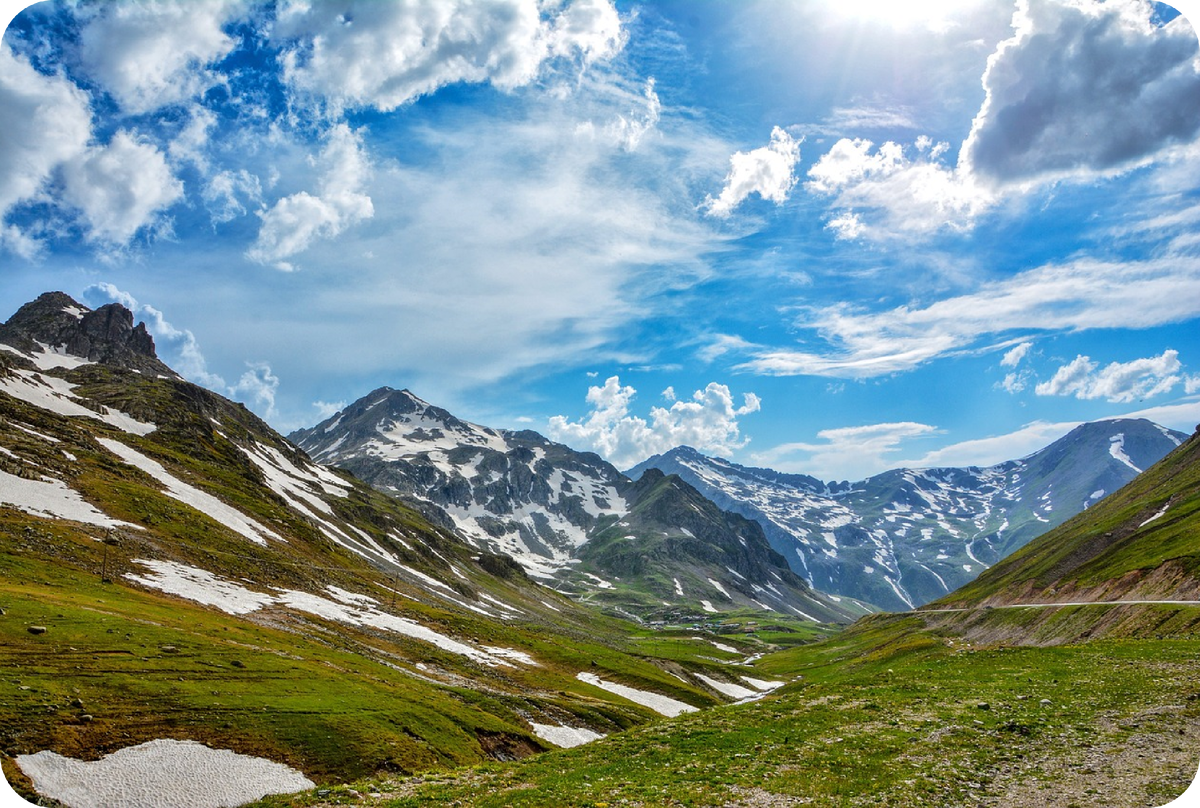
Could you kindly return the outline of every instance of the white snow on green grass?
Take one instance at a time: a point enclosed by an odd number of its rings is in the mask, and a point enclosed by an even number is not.
[[[282,537],[213,496],[182,481],[170,474],[161,464],[119,441],[103,438],[96,438],[99,443],[126,463],[146,473],[165,486],[163,493],[195,509],[259,545],[266,545],[267,538],[285,542]]]
[[[245,615],[269,606],[283,606],[318,617],[355,626],[378,628],[428,643],[445,651],[463,656],[490,667],[513,667],[514,662],[535,667],[538,663],[525,652],[505,647],[478,647],[451,638],[410,619],[379,610],[376,599],[331,586],[329,591],[337,600],[298,590],[275,589],[274,593],[258,592],[201,569],[169,561],[133,559],[151,571],[146,576],[127,573],[125,577],[148,587],[217,608],[230,614]]]
[[[0,378],[0,390],[16,398],[40,408],[69,417],[83,417],[94,418],[136,435],[145,435],[157,429],[156,424],[141,422],[121,412],[102,406],[96,411],[83,406],[73,392],[75,386],[62,379],[26,370],[14,370],[11,376]]]
[[[530,722],[534,736],[562,748],[572,748],[605,737],[605,735],[586,728],[577,728],[560,725],[549,725]]]
[[[760,692],[733,683],[721,681],[696,672],[695,676],[709,687],[731,698],[739,701],[760,696]]]
[[[56,478],[43,476],[38,480],[22,478],[0,470],[0,505],[10,505],[34,516],[65,519],[103,527],[141,527],[108,516],[83,499],[81,495]]]
[[[38,793],[72,808],[225,808],[255,801],[269,794],[286,794],[315,788],[315,784],[300,772],[288,766],[265,759],[238,754],[228,750],[215,750],[197,742],[161,739],[119,750],[95,762],[85,762],[46,751],[15,757],[16,763],[30,779]]]
[[[683,713],[699,711],[696,707],[660,694],[636,689],[628,686],[606,681],[593,674],[585,672],[579,672],[576,678],[582,681],[641,705],[649,708],[667,717],[674,717]]]

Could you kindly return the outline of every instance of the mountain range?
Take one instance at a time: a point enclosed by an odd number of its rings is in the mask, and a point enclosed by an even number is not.
[[[903,612],[953,591],[1032,539],[1100,501],[1178,446],[1188,436],[1142,419],[1115,419],[1082,424],[1048,446],[1028,456],[987,467],[896,469],[856,482],[826,483],[812,477],[743,466],[684,447],[648,459],[626,473],[633,479],[651,469],[680,476],[720,507],[758,521],[771,544],[815,589]]]
[[[594,453],[576,451],[532,431],[499,430],[468,423],[404,390],[378,388],[314,427],[294,432],[288,438],[318,461],[344,469],[379,490],[414,506],[477,546],[515,558],[531,576],[566,593],[641,619],[678,621],[743,608],[780,612],[819,622],[848,621],[871,610],[848,598],[829,597],[812,590],[769,545],[758,523],[721,510],[678,477],[658,475],[637,484]]]

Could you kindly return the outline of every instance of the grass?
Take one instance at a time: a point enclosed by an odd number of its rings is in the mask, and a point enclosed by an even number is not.
[[[1099,794],[1094,801],[1106,804],[1156,804],[1177,795],[1194,773],[1200,740],[1195,728],[1200,716],[1200,685],[1192,674],[1200,644],[1194,640],[1109,640],[1053,647],[973,647],[928,630],[918,617],[881,616],[820,643],[789,649],[762,659],[757,674],[793,680],[778,695],[752,704],[727,706],[639,727],[578,748],[540,755],[515,764],[474,766],[443,777],[356,782],[357,791],[379,790],[390,808],[431,805],[537,806],[784,804],[783,797],[830,806],[885,805],[1054,804],[1055,789],[1088,777],[1089,761],[1150,737],[1182,751],[1191,764],[1141,782],[1122,782],[1120,794]],[[338,792],[266,799],[262,805],[298,806],[338,802]],[[1035,791],[1032,803],[1005,802],[1005,793],[1033,782],[1049,784],[1049,792]]]

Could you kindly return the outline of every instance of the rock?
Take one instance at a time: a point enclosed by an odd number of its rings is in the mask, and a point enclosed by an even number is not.
[[[27,631],[31,634],[36,635],[46,634],[48,630],[47,627],[38,625],[31,625],[27,627]]]
[[[988,702],[981,702],[976,705],[977,709],[984,710],[989,710],[992,708]]]
[[[1047,698],[1044,698],[1040,700],[1039,704],[1043,706],[1048,706],[1052,704],[1051,700]]]
[[[246,664],[239,660],[234,660],[230,663],[233,667],[240,668],[246,668]]]
[[[159,648],[164,653],[172,654],[180,652],[176,646],[170,645],[164,645]]]
[[[93,721],[94,717],[90,714],[84,714],[80,717],[80,721],[84,723],[89,723]]]
[[[83,708],[84,704],[80,698],[75,698],[70,701],[71,706],[78,709]]]

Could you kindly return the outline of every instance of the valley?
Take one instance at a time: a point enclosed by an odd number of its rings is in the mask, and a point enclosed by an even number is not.
[[[315,787],[286,797],[247,791],[238,801],[265,805],[799,805],[1158,805],[1183,792],[1200,758],[1200,696],[1194,669],[1200,623],[1200,435],[1182,436],[1144,422],[1099,422],[1022,461],[982,470],[899,471],[860,486],[803,482],[807,495],[846,509],[889,479],[898,494],[832,531],[847,556],[870,518],[922,536],[953,479],[960,498],[927,543],[949,550],[968,522],[972,485],[1011,521],[1031,512],[1013,481],[1022,474],[1045,514],[1059,511],[1099,478],[1070,472],[1071,463],[1147,467],[1125,484],[988,564],[972,580],[917,609],[880,612],[871,603],[815,588],[789,565],[761,525],[655,465],[627,478],[610,465],[529,432],[511,433],[465,423],[402,390],[380,389],[290,443],[245,408],[181,378],[159,360],[129,311],[115,305],[94,311],[54,292],[25,306],[0,329],[0,743],[5,778],[28,799],[67,793],[36,779],[65,765],[48,754],[89,762],[152,742],[187,741],[287,766]],[[800,482],[725,464],[723,473],[800,489]],[[682,450],[675,455],[712,470],[722,464]],[[1003,530],[962,548],[1002,545]],[[921,514],[894,504],[929,502]]]

